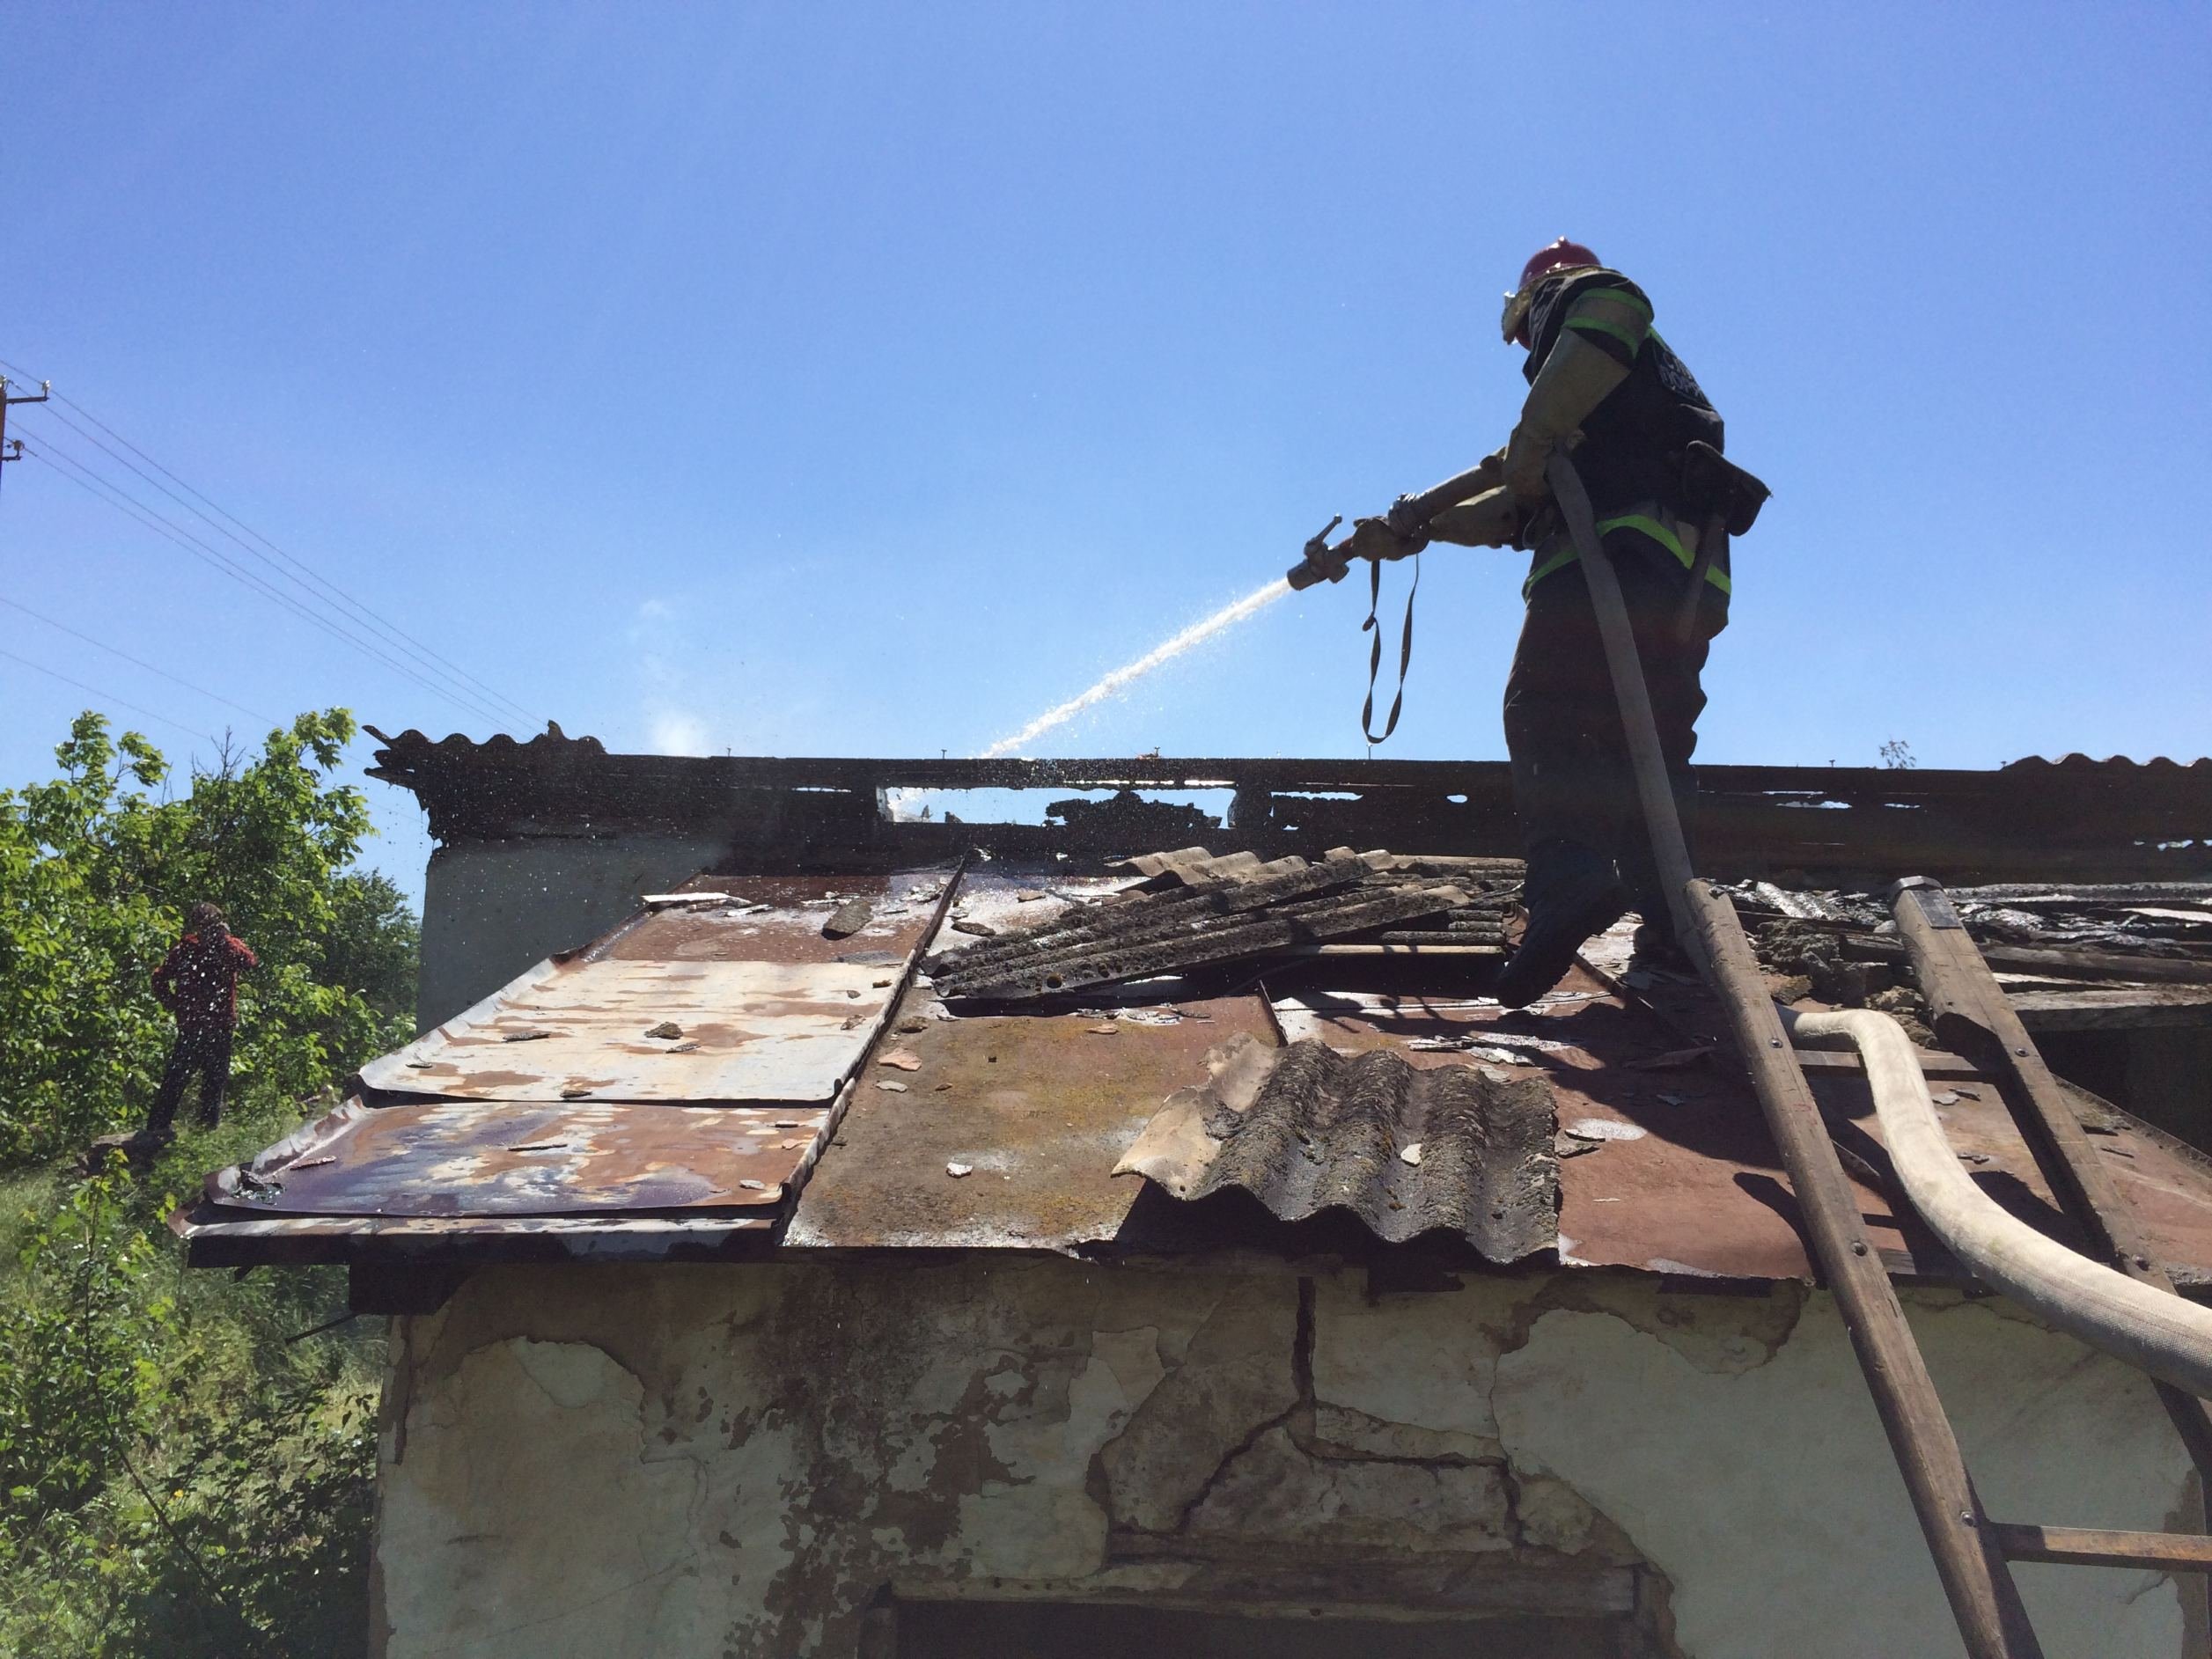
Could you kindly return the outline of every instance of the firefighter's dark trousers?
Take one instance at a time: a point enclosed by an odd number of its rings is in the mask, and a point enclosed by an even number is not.
[[[209,1127],[219,1122],[230,1075],[233,1034],[230,1026],[180,1027],[145,1127],[151,1133],[168,1132],[189,1077],[196,1071],[201,1081],[196,1120]]]
[[[1583,567],[1579,561],[1547,575],[1532,589],[1503,699],[1504,728],[1525,855],[1530,862],[1525,899],[1533,914],[1558,890],[1584,882],[1606,865],[1614,870],[1634,907],[1665,931],[1668,916],[1624,738],[1622,723]],[[1687,641],[1678,633],[1677,616],[1688,574],[1659,550],[1620,547],[1618,536],[1608,543],[1640,653],[1659,739],[1687,834],[1692,822],[1689,761],[1696,742],[1695,723],[1706,701],[1700,680],[1711,640],[1726,623],[1726,600],[1715,591],[1703,595],[1696,624]]]

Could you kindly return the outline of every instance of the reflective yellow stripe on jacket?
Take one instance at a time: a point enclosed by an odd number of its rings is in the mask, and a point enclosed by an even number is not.
[[[1687,569],[1694,567],[1694,554],[1684,546],[1679,535],[1661,520],[1647,513],[1633,512],[1598,521],[1595,527],[1600,541],[1613,530],[1633,530],[1662,546]],[[1560,549],[1539,563],[1524,584],[1522,591],[1525,601],[1539,581],[1577,560],[1578,554],[1570,539],[1563,537]],[[1729,574],[1715,566],[1708,566],[1704,579],[1724,595],[1731,592],[1732,585]]]

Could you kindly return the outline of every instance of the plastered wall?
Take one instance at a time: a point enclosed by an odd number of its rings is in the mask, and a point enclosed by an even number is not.
[[[877,1655],[887,1650],[883,1597],[1142,1597],[1163,1604],[1372,1606],[1401,1617],[1472,1610],[1609,1615],[1644,1653],[1725,1659],[1952,1655],[1960,1648],[1832,1303],[1786,1286],[1766,1296],[1660,1295],[1648,1281],[1575,1272],[1372,1298],[1359,1271],[1118,1266],[974,1257],[790,1265],[508,1268],[480,1272],[440,1314],[395,1321],[383,1435],[374,1618],[378,1651],[393,1659]],[[2149,1389],[2133,1375],[1990,1303],[1923,1295],[1912,1317],[1992,1513],[2009,1518],[2158,1530],[2194,1501],[2185,1462]],[[2172,1583],[2146,1573],[2023,1567],[2024,1590],[2052,1657],[2182,1655],[2185,1616]]]
[[[636,912],[641,894],[672,888],[712,863],[724,848],[722,840],[630,833],[618,838],[568,837],[463,843],[435,848],[426,873],[417,1026],[424,1031],[463,1010],[551,955],[584,944]]]

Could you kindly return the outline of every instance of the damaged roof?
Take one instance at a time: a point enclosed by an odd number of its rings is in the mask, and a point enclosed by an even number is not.
[[[1153,877],[1171,883],[1165,892],[1130,893],[1121,902],[1076,911],[1003,936],[953,940],[923,963],[940,995],[952,999],[1007,1002],[1063,995],[1085,987],[1267,956],[1282,951],[1366,935],[1377,944],[1454,944],[1500,950],[1501,907],[1519,889],[1518,865],[1503,873],[1493,863],[1444,882],[1427,872],[1435,866],[1406,867],[1389,854],[1356,855],[1343,848],[1312,863],[1293,855],[1274,863],[1241,864],[1194,848],[1172,857]]]
[[[1237,1248],[1387,1252],[1413,1241],[1473,1266],[1532,1260],[1753,1281],[1810,1276],[1789,1189],[1716,1005],[1698,984],[1629,970],[1625,922],[1536,1006],[1509,1011],[1484,995],[1518,876],[1494,825],[1416,841],[1385,833],[1419,821],[1467,767],[1290,762],[991,763],[988,777],[1057,789],[1158,779],[1235,788],[1238,809],[1198,847],[1052,846],[1053,826],[1018,826],[1005,851],[993,826],[893,821],[877,791],[987,775],[969,763],[684,762],[616,756],[557,735],[503,747],[388,740],[380,767],[424,791],[448,836],[473,834],[496,782],[503,824],[563,836],[619,766],[731,804],[783,789],[792,802],[732,830],[724,854],[599,937],[526,969],[491,996],[364,1068],[341,1108],[209,1183],[173,1222],[198,1263],[669,1258],[985,1247],[1147,1257]],[[2209,768],[2034,765],[2018,776],[2080,782],[2062,848],[2082,882],[2118,870],[2129,887],[1956,891],[2032,1029],[2071,1029],[2083,999],[2212,1019],[2212,866],[2194,831]],[[1869,990],[1898,953],[1863,890],[1753,876],[1738,898],[1765,938],[1778,990]],[[2083,1097],[2150,1235],[2183,1284],[2212,1284],[2212,1164],[2182,1143]],[[1849,1055],[1805,1056],[1878,1244],[1898,1273],[1944,1279],[1958,1269],[1887,1197],[1886,1159],[1864,1083]],[[1981,1183],[2058,1231],[2048,1186],[1994,1089],[1956,1056],[1928,1053],[1954,1139]],[[1951,811],[2015,786],[2006,774],[1906,774],[1809,818],[1841,846],[1885,813]],[[1099,809],[1117,836],[1150,823],[1143,800]],[[1344,831],[1317,846],[1284,833],[1287,812]],[[2017,839],[1997,857],[1969,848],[1958,867],[2028,863]],[[1216,1085],[1238,1053],[1257,1081],[1231,1098]],[[2135,874],[2143,835],[2160,841],[2157,882]],[[2126,843],[2103,865],[2085,852],[2102,837]]]
[[[1313,858],[1342,846],[1513,858],[1520,853],[1505,762],[1148,756],[1040,760],[643,756],[610,753],[593,738],[568,738],[555,727],[526,742],[382,734],[369,774],[414,792],[442,842],[638,828],[710,835],[770,861],[804,843],[813,868],[884,869],[950,861],[977,848],[1004,858],[1138,855],[1205,839],[1219,850]],[[1699,766],[1696,841],[1702,870],[1715,877],[1778,877],[1884,880],[1918,873],[1949,882],[2147,881],[2212,877],[2212,763],[2071,757],[2026,760],[1993,769]],[[981,821],[963,802],[947,802],[926,822],[886,810],[896,791],[1039,791],[1117,792],[1108,802],[1056,802],[1045,824]],[[1142,797],[1143,792],[1224,791],[1234,804],[1225,811]]]
[[[1553,1096],[1540,1077],[1512,1078],[1496,1068],[1466,1065],[1421,1068],[1390,1049],[1341,1054],[1315,1037],[1274,1049],[1245,1036],[1209,1055],[1209,1082],[1172,1096],[1116,1168],[1153,1178],[1178,1198],[1197,1200],[1233,1186],[1250,1193],[1283,1222],[1304,1221],[1334,1208],[1350,1211],[1387,1243],[1403,1243],[1435,1230],[1462,1237],[1488,1260],[1508,1265],[1554,1247],[1559,1208]]]

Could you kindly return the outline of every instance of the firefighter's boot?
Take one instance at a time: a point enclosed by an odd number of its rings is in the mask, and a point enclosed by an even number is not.
[[[1528,921],[1518,946],[1499,976],[1492,993],[1505,1007],[1523,1007],[1554,987],[1569,970],[1582,943],[1620,918],[1628,909],[1628,899],[1612,861],[1579,842],[1558,839],[1541,842],[1528,854],[1524,896]]]

